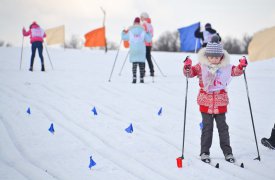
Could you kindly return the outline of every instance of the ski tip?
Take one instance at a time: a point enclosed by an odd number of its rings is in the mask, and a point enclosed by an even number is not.
[[[244,168],[244,164],[242,162],[240,166],[242,168]]]
[[[217,168],[219,168],[219,163],[218,163],[214,166]]]

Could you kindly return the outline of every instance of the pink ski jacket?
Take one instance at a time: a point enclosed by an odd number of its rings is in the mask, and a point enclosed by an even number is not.
[[[46,36],[46,35],[43,29],[39,27],[39,25],[35,22],[33,22],[30,26],[30,27],[29,31],[26,31],[24,27],[22,31],[24,37],[25,36],[30,36],[30,41],[31,43],[36,42],[43,42],[43,38],[47,37]]]

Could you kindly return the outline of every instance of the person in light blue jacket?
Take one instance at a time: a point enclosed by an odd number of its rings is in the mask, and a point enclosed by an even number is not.
[[[131,83],[136,83],[137,79],[137,66],[139,66],[140,74],[140,83],[144,83],[145,67],[146,53],[146,49],[145,42],[151,42],[152,38],[150,34],[146,32],[144,28],[140,24],[140,18],[136,17],[134,21],[134,25],[128,28],[130,29],[126,30],[123,30],[122,35],[122,39],[126,41],[129,41],[130,47],[129,54],[129,59],[131,63],[133,63],[132,69],[133,75],[133,82]]]

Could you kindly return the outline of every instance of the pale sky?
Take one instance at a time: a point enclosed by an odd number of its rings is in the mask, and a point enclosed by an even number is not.
[[[190,25],[197,22],[201,22],[202,28],[206,22],[212,23],[212,27],[218,31],[223,38],[228,36],[232,37],[241,38],[245,34],[252,35],[256,32],[265,28],[275,26],[275,0],[0,0],[0,40],[11,43],[16,46],[21,46],[22,36],[21,32],[24,25],[28,29],[31,22],[36,21],[44,29],[55,27],[61,25],[65,25],[66,37],[68,41],[72,35],[82,36],[91,30],[102,26],[103,14],[99,7],[103,7],[107,13],[106,19],[107,39],[116,42],[118,45],[120,41],[120,34],[123,28],[131,25],[135,17],[140,15],[143,12],[147,12],[152,20],[152,24],[154,27],[155,34],[154,41],[165,31],[174,31],[182,27]]]

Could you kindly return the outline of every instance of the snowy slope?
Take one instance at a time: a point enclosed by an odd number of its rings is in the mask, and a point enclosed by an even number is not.
[[[120,52],[111,81],[108,80],[117,51],[110,51],[106,55],[103,51],[48,49],[54,67],[52,71],[46,52],[44,52],[46,67],[46,72],[40,72],[40,60],[36,56],[34,72],[28,72],[30,53],[30,48],[26,47],[23,54],[22,70],[19,72],[20,56],[20,48],[0,48],[0,179],[31,179],[35,180],[50,179],[96,179],[104,180],[109,179],[116,180],[129,179],[134,180],[141,179],[146,180],[209,179],[275,179],[275,152],[264,147],[260,143],[261,137],[268,137],[275,122],[274,116],[275,86],[275,60],[250,63],[246,71],[250,96],[262,162],[253,160],[257,155],[244,80],[243,76],[234,78],[229,87],[230,104],[227,119],[230,128],[231,142],[234,154],[238,162],[245,162],[245,168],[243,169],[225,162],[221,151],[216,126],[214,130],[214,136],[211,154],[213,161],[220,163],[220,169],[216,169],[199,161],[200,141],[200,130],[199,125],[201,118],[196,101],[198,90],[198,79],[194,78],[189,80],[187,116],[185,146],[185,158],[182,169],[178,169],[176,165],[176,158],[181,156],[185,90],[186,81],[182,73],[182,62],[187,54],[181,53],[173,53],[153,52],[152,54],[162,71],[168,77],[163,77],[155,66],[156,74],[155,83],[147,76],[144,84],[131,84],[131,64],[127,61],[121,76],[118,75],[127,53],[126,51]],[[134,131],[131,135],[124,130],[132,123]],[[90,155],[97,164],[89,170]],[[237,64],[240,56],[232,55],[232,64]],[[52,135],[48,130],[52,122],[56,132]],[[98,114],[94,115],[91,111],[95,106]],[[163,111],[161,117],[157,114],[161,106]],[[196,64],[196,54],[191,54],[192,59]],[[29,106],[31,110],[31,114],[26,113]]]

